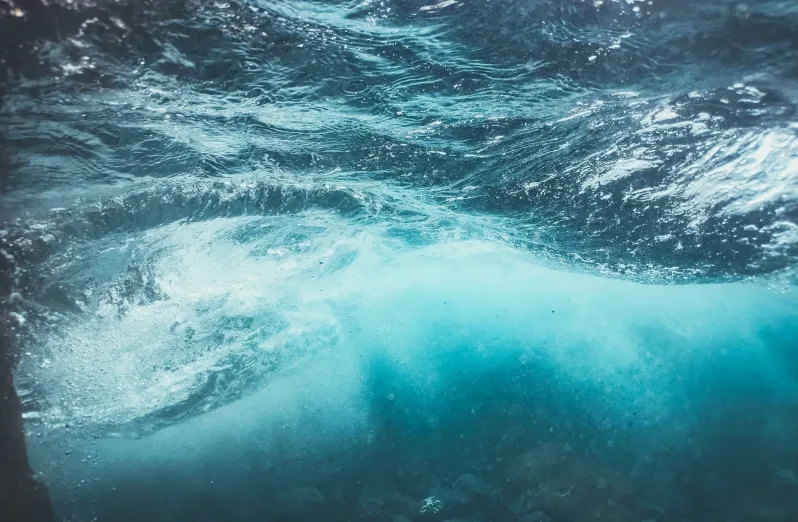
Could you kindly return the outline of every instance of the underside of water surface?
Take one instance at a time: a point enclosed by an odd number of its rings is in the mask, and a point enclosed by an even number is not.
[[[798,7],[793,1],[593,0],[117,0],[0,0],[0,284],[4,358],[12,361],[31,466],[52,500],[55,520],[69,522],[792,522],[798,518]]]

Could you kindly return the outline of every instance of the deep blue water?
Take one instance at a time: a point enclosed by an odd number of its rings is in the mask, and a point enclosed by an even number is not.
[[[18,266],[0,288],[18,356],[16,375],[33,465],[50,489],[59,521],[104,521],[633,522],[786,522],[798,520],[798,166],[798,4],[792,1],[604,0],[251,0],[239,2],[110,0],[0,1],[0,250]]]

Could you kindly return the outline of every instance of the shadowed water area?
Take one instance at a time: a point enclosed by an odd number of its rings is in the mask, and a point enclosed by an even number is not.
[[[195,0],[0,0],[0,284],[4,360],[12,362],[31,465],[50,493],[57,521],[110,522],[787,522],[798,520],[798,82],[798,7],[793,1],[601,0],[254,0],[231,2]]]

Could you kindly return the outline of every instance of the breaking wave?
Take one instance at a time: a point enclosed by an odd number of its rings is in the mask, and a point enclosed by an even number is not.
[[[64,520],[330,520],[665,521],[792,520],[798,512],[796,449],[798,303],[794,293],[798,245],[798,12],[792,2],[453,0],[69,2],[1,1],[0,209],[4,323],[15,334],[17,389],[23,400],[30,450]]]

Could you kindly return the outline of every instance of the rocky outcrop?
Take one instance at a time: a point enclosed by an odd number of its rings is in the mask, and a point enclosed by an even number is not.
[[[535,511],[527,515],[518,521],[521,522],[551,522],[551,519],[546,514],[541,511]]]
[[[8,357],[0,357],[0,519],[9,522],[50,522],[54,520],[47,489],[35,479],[28,462],[22,423],[20,402],[13,385],[11,367]],[[2,355],[8,355],[8,344],[3,340]]]
[[[370,485],[361,490],[356,501],[355,511],[358,517],[363,520],[384,520],[394,522],[400,522],[406,519],[410,520],[419,512],[419,503],[401,492],[393,491],[389,488]]]
[[[28,462],[21,413],[21,404],[13,384],[14,357],[12,351],[12,342],[18,321],[14,320],[13,302],[10,298],[13,291],[13,279],[16,269],[14,257],[4,247],[4,241],[0,240],[0,520],[7,522],[50,522],[54,520],[48,492],[45,486],[36,481]]]
[[[287,491],[280,496],[276,507],[279,514],[285,516],[308,516],[314,514],[322,514],[328,502],[326,497],[322,492],[315,488],[311,487],[302,487]]]
[[[564,443],[553,442],[543,444],[527,452],[511,465],[508,471],[508,481],[515,499],[511,508],[517,515],[532,517],[536,511],[551,514],[553,519],[576,520],[583,522],[620,522],[640,519],[636,517],[639,511],[631,482],[619,473],[590,461]]]

